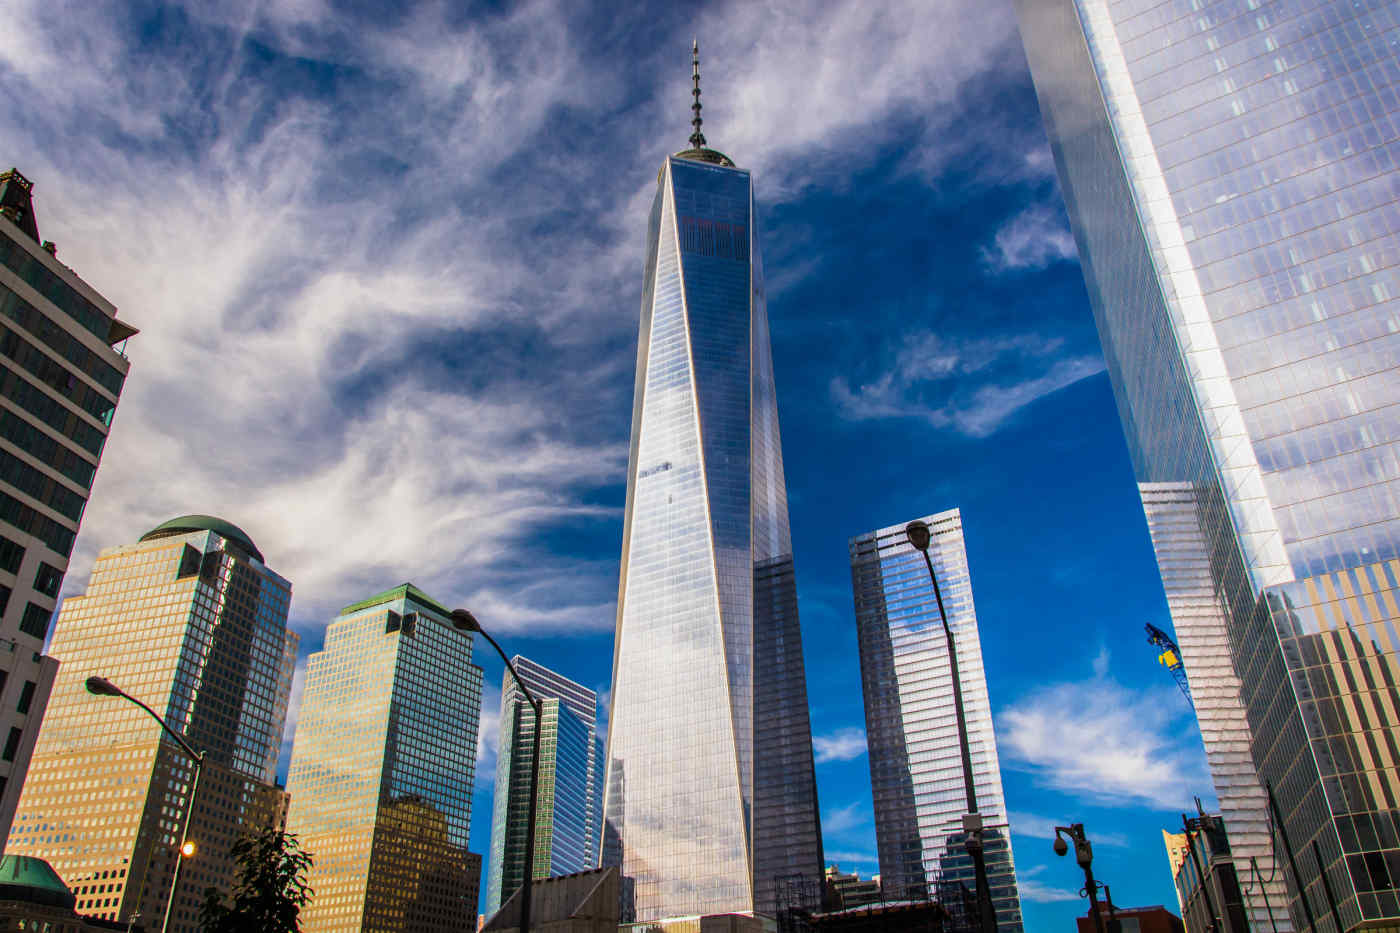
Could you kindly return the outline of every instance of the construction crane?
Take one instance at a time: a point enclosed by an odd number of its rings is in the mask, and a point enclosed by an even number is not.
[[[1162,649],[1157,661],[1170,672],[1188,703],[1194,710],[1194,706],[1184,666],[1178,646],[1166,633],[1149,623],[1145,625],[1149,644]]]

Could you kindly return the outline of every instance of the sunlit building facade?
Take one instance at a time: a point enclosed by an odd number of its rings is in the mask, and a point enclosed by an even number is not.
[[[8,834],[51,690],[57,662],[42,651],[76,534],[129,366],[120,348],[137,331],[116,319],[116,309],[58,259],[56,246],[40,239],[32,201],[32,184],[15,169],[0,173],[0,843]]]
[[[1400,699],[1397,664],[1400,570],[1400,246],[1397,35],[1400,7],[1394,0],[1017,0],[1021,29],[1116,394],[1241,886],[1256,928],[1342,930],[1400,922]],[[1270,787],[1281,819],[1271,822]]]
[[[975,870],[966,848],[961,816],[968,811],[946,638],[923,556],[906,539],[904,523],[851,538],[850,554],[881,884],[886,899],[937,898],[959,911],[963,906],[962,888],[975,895]],[[960,513],[955,509],[924,517],[932,532],[929,554],[937,574],[956,648],[978,810],[983,820],[984,858],[999,931],[1018,933],[1023,927],[1004,796]]]
[[[572,874],[598,867],[603,751],[597,732],[597,702],[595,692],[529,659],[517,655],[511,660],[526,687],[543,705],[532,878]],[[535,724],[534,713],[509,671],[504,671],[488,877],[484,911],[489,917],[522,884],[526,862],[526,839]]]
[[[228,851],[241,834],[280,824],[286,795],[274,782],[298,640],[287,628],[291,584],[264,564],[262,555],[244,532],[222,519],[192,514],[168,521],[144,535],[139,543],[106,549],[97,557],[86,593],[66,598],[56,625],[51,650],[62,660],[6,851],[46,859],[77,896],[77,912],[112,921],[155,923],[165,914],[184,815],[190,807],[192,763],[147,713],[123,699],[87,693],[85,679],[101,675],[153,709],[205,756],[189,832],[197,852],[182,865],[170,930],[195,932],[197,910],[207,886],[229,889],[235,873]]]
[[[663,163],[650,216],[640,327],[617,619],[604,804],[603,864],[621,866],[625,919],[641,922],[724,913],[774,913],[775,879],[804,874],[820,887],[822,859],[809,720],[762,269],[750,174],[705,145],[697,121],[691,147]]]
[[[473,636],[453,629],[447,610],[408,583],[345,608],[326,630],[323,649],[309,657],[290,766],[288,828],[316,858],[307,878],[316,895],[301,914],[304,933],[412,930],[427,933],[475,928],[481,859],[468,851],[483,673],[473,662]]]

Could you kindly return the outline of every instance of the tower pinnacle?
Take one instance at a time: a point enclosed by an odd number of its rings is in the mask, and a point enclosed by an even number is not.
[[[698,53],[698,38],[693,41],[692,49],[693,81],[693,95],[694,101],[692,106],[693,116],[692,123],[694,130],[689,140],[693,149],[702,149],[706,147],[706,141],[701,129],[703,121],[701,117],[699,58]]]

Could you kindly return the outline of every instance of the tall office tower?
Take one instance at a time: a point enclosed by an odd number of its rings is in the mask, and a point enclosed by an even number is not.
[[[539,878],[576,873],[598,867],[603,753],[596,726],[597,705],[595,692],[518,654],[511,660],[525,686],[543,705],[533,876]],[[508,670],[503,675],[499,741],[485,913],[492,914],[523,882],[535,714]]]
[[[60,261],[52,242],[40,242],[32,201],[32,184],[15,169],[0,173],[0,359],[0,730],[5,736],[0,755],[0,843],[8,835],[58,663],[42,653],[51,616],[129,364],[117,346],[138,331],[115,318],[116,309]]]
[[[961,824],[967,801],[946,639],[924,558],[907,540],[903,523],[860,535],[849,542],[881,881],[886,898],[929,897],[961,903],[959,884],[976,891],[975,872]],[[960,513],[954,509],[924,517],[933,534],[929,554],[936,571],[956,647],[978,809],[983,819],[984,858],[999,931],[1020,933],[1022,921],[1003,790]]]
[[[1394,0],[1017,0],[1022,33],[1083,266],[1241,885],[1255,884],[1251,905],[1255,927],[1272,929],[1264,892],[1279,928],[1343,929],[1400,918],[1400,788],[1396,651],[1400,470],[1396,409],[1400,394],[1400,233],[1395,36],[1400,7]],[[1283,818],[1271,834],[1268,786]]]
[[[104,549],[95,563],[87,592],[64,600],[51,647],[62,660],[6,852],[46,859],[78,896],[77,911],[111,920],[157,926],[165,912],[184,815],[192,810],[189,834],[198,851],[182,865],[170,930],[195,931],[197,910],[207,886],[229,888],[236,872],[228,851],[241,834],[279,823],[286,796],[274,783],[298,639],[286,626],[292,586],[264,564],[263,556],[244,532],[224,520],[192,514],[169,521],[143,535],[138,543]],[[206,756],[193,805],[190,800],[192,763],[147,713],[125,699],[88,694],[84,681],[94,675],[105,677],[160,715]]]
[[[472,663],[473,637],[452,627],[447,610],[408,583],[345,608],[326,630],[323,651],[310,655],[290,766],[288,827],[316,858],[307,878],[316,895],[301,914],[305,933],[371,930],[456,931],[476,924],[481,858],[467,851],[483,680],[481,668]]]
[[[691,147],[665,160],[650,217],[637,364],[616,633],[604,807],[604,863],[618,865],[638,921],[719,913],[774,912],[776,878],[800,874],[820,880],[822,860],[812,751],[763,280],[750,175],[706,144],[700,131],[698,60],[695,66],[695,116]]]

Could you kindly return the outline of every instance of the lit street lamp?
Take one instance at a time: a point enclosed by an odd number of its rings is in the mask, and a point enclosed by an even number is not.
[[[459,630],[477,633],[483,636],[498,653],[515,682],[534,711],[535,722],[525,845],[525,860],[521,896],[520,933],[529,933],[531,918],[531,893],[534,864],[535,829],[542,726],[542,702],[533,696],[519,676],[510,660],[493,638],[481,628],[480,624],[467,609],[455,609],[449,614],[454,626]]]
[[[997,925],[995,909],[992,903],[985,865],[981,818],[978,811],[954,636],[949,624],[940,589],[929,553],[931,534],[928,524],[920,520],[909,522],[905,529],[908,540],[923,555],[937,602],[947,646],[963,770],[967,810],[962,822],[965,835],[965,847],[974,864],[980,929],[985,933],[996,933]]]
[[[181,734],[177,732],[161,717],[145,703],[129,695],[105,678],[96,675],[88,677],[85,684],[87,691],[96,695],[121,697],[138,706],[153,718],[191,760],[193,764],[193,776],[189,790],[181,832],[180,844],[175,856],[175,862],[169,895],[161,929],[163,933],[169,930],[174,905],[183,861],[194,853],[194,843],[188,839],[188,831],[192,816],[194,800],[198,789],[204,754],[193,749]]]

